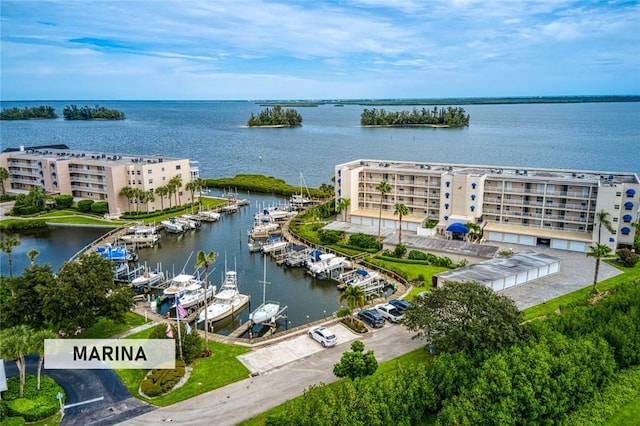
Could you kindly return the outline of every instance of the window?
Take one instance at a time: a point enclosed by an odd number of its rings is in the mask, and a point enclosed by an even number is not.
[[[621,205],[618,204],[614,205],[614,209],[617,210],[621,209],[620,208],[620,206]]]
[[[141,175],[141,171],[139,170],[137,170],[137,175]]]
[[[152,169],[149,169],[147,170],[148,174],[152,174]]]
[[[148,182],[149,184],[153,184],[153,179],[149,179]]]
[[[613,217],[615,218],[612,218],[613,223],[614,222],[618,222],[618,218],[617,217]]]
[[[176,170],[181,170],[181,165],[176,165]]]
[[[616,197],[619,197],[623,194],[619,191],[617,192],[616,193]]]

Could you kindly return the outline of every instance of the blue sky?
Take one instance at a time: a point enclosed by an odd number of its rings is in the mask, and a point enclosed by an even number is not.
[[[640,94],[640,6],[637,1],[502,0],[333,0],[171,1],[63,0],[57,1],[3,0],[1,6],[1,100],[218,99],[306,99],[393,98]]]

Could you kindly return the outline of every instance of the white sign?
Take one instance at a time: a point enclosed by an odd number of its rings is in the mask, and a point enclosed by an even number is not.
[[[4,360],[0,358],[0,392],[2,392],[8,390],[7,380],[6,377],[4,365]]]
[[[44,369],[175,369],[175,343],[173,339],[45,339]]]

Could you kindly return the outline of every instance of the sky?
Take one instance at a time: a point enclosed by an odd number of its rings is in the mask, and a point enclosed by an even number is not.
[[[57,1],[1,0],[0,100],[213,100],[434,98],[589,95],[640,95],[640,6],[638,1],[502,0],[174,0],[63,0]]]

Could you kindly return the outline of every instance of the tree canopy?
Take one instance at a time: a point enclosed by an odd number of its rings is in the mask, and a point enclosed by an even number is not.
[[[265,108],[256,117],[252,112],[247,124],[249,127],[264,126],[278,126],[287,127],[298,126],[302,124],[302,116],[294,109],[284,109],[284,111],[280,105],[276,105],[272,108]]]
[[[86,105],[80,108],[72,104],[64,107],[63,112],[63,116],[65,120],[123,120],[126,118],[124,113],[115,109],[109,109],[103,106],[97,105],[93,108]]]
[[[482,284],[473,282],[449,282],[442,286],[414,299],[414,305],[405,312],[404,323],[409,330],[418,332],[413,338],[421,338],[440,352],[464,351],[469,353],[486,349],[498,349],[512,345],[523,337],[524,329],[522,325],[523,316],[512,300],[495,292]]]
[[[43,105],[35,107],[27,107],[21,108],[15,107],[7,108],[3,108],[0,114],[0,120],[19,120],[42,119],[54,119],[58,118],[54,108],[50,106]]]
[[[352,380],[361,377],[370,376],[377,370],[378,364],[373,351],[371,350],[364,352],[364,345],[361,341],[357,340],[351,343],[351,351],[343,353],[342,357],[339,363],[335,364],[333,371],[337,377],[348,377]]]
[[[365,109],[361,115],[361,126],[394,126],[398,127],[409,126],[416,126],[435,125],[451,127],[464,127],[469,125],[470,117],[462,107],[441,107],[439,110],[435,105],[432,111],[425,108],[418,109],[414,107],[412,111],[387,111],[384,109]]]

